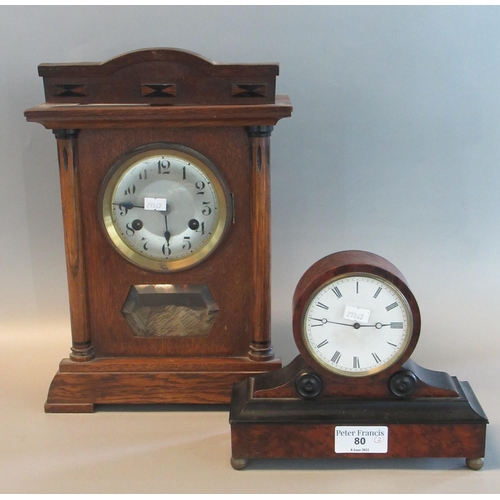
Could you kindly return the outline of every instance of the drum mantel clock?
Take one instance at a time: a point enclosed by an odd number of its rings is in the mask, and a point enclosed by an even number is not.
[[[293,299],[293,334],[300,354],[291,364],[279,370],[259,375],[235,385],[231,404],[232,466],[238,469],[244,468],[249,458],[359,458],[456,457],[465,458],[470,469],[480,469],[483,464],[487,419],[469,384],[447,374],[422,368],[409,359],[419,339],[421,321],[419,307],[403,276],[398,269],[385,259],[372,253],[357,251],[346,251],[332,254],[318,261],[309,268],[298,283]]]
[[[62,360],[50,388],[45,408],[47,412],[93,412],[95,404],[229,403],[232,384],[254,374],[279,369],[281,360],[274,358],[270,333],[270,134],[279,119],[290,116],[293,109],[287,96],[274,94],[278,64],[217,64],[191,52],[174,49],[148,49],[127,53],[103,63],[41,64],[38,69],[44,83],[46,103],[25,111],[26,120],[39,123],[52,130],[57,140],[70,303],[72,342],[70,357]]]

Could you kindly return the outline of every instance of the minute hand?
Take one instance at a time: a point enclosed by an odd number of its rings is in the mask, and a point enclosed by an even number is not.
[[[318,318],[310,318],[317,321],[319,321],[324,324],[329,323],[344,326],[351,327],[355,327],[355,324],[338,322],[328,320],[325,318],[320,319]]]

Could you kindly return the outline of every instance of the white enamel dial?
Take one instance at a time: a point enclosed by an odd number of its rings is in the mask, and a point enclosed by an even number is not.
[[[395,286],[378,276],[367,274],[355,274],[341,276],[323,286],[314,293],[304,314],[303,325],[304,340],[308,351],[317,362],[330,371],[346,376],[360,377],[374,374],[387,368],[397,361],[405,351],[410,339],[413,325],[410,309],[404,296]]]
[[[213,166],[206,160],[182,150],[172,149],[150,149],[133,156],[117,168],[106,187],[103,199],[103,218],[108,234],[118,250],[127,258],[142,267],[162,271],[178,270],[190,267],[206,257],[217,246],[227,227],[229,218],[226,191]]]

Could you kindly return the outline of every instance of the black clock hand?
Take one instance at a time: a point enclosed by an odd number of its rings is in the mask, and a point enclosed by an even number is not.
[[[321,318],[310,318],[313,320],[319,321],[324,324],[328,323],[335,324],[343,326],[347,326],[352,327],[356,329],[369,327],[373,328],[374,327],[378,329],[379,329],[386,326],[390,326],[392,324],[383,324],[379,322],[375,324],[365,325],[363,325],[359,323],[350,324],[332,321],[330,321],[325,318],[319,319]]]
[[[167,243],[167,248],[170,244],[169,241],[170,243],[171,234],[168,229],[168,224],[167,213],[164,214],[165,222],[165,230],[166,228],[164,235],[165,238]]]
[[[358,324],[358,328],[374,327],[378,329],[384,327],[392,325],[390,323],[386,324],[383,324],[379,322],[378,322],[374,324],[368,324],[364,325],[362,324]]]
[[[144,210],[144,206],[136,205],[135,206],[132,202],[128,202],[118,203],[114,202],[113,205],[117,205],[121,208],[126,208],[124,209],[129,210],[133,208],[143,208]]]
[[[355,324],[350,324],[332,321],[330,321],[325,318],[320,319],[318,318],[310,318],[313,320],[319,321],[324,324],[328,323],[335,324],[339,325],[344,326],[354,327]]]

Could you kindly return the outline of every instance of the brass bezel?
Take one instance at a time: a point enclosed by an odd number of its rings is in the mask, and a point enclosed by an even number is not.
[[[302,326],[302,338],[306,349],[313,360],[326,370],[332,373],[346,377],[353,378],[359,378],[372,376],[386,370],[399,361],[406,351],[412,338],[414,325],[412,312],[407,299],[400,289],[396,285],[376,274],[372,274],[364,272],[352,272],[339,275],[321,284],[309,297],[303,312],[301,324]],[[332,283],[348,277],[362,277],[373,278],[385,284],[395,292],[400,299],[407,314],[408,320],[407,336],[403,345],[398,352],[399,354],[387,362],[371,370],[360,372],[352,372],[335,368],[328,364],[316,354],[310,343],[306,333],[306,320],[311,303],[320,291]]]
[[[215,166],[209,159],[192,149],[182,145],[167,143],[155,143],[134,150],[112,167],[102,186],[100,200],[103,227],[114,248],[129,261],[144,269],[161,272],[172,272],[184,270],[193,267],[207,258],[218,246],[226,233],[232,219],[229,192],[220,174]],[[188,161],[203,173],[210,181],[218,200],[218,215],[211,235],[202,246],[188,256],[163,260],[145,256],[134,250],[120,234],[115,225],[113,219],[112,203],[119,183],[123,176],[138,163],[150,157],[159,155],[174,157]]]

